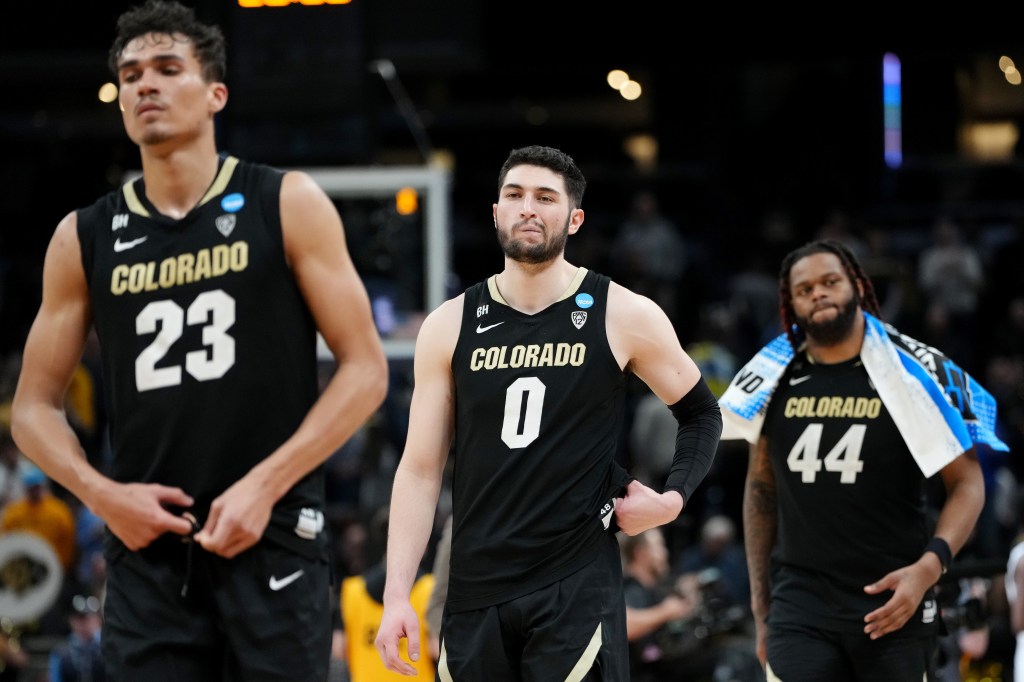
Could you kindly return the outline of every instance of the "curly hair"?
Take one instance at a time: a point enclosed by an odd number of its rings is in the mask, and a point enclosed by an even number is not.
[[[533,145],[512,150],[501,168],[498,178],[498,189],[499,193],[510,168],[521,165],[531,165],[546,168],[564,177],[567,192],[572,208],[580,208],[587,183],[584,176],[571,156],[557,149],[545,146]]]
[[[226,42],[223,34],[218,26],[200,22],[196,17],[194,10],[174,0],[148,0],[144,5],[135,7],[122,13],[117,20],[117,34],[108,54],[108,65],[114,75],[118,75],[118,63],[125,48],[132,40],[149,33],[155,33],[184,38],[192,42],[195,54],[202,67],[203,77],[207,82],[222,82],[226,76]]]
[[[851,250],[840,242],[826,239],[810,242],[792,251],[784,257],[780,268],[778,284],[779,314],[788,338],[794,350],[798,349],[804,340],[804,335],[796,325],[796,317],[793,307],[790,289],[790,271],[795,263],[805,257],[819,253],[832,253],[838,257],[848,278],[854,286],[854,292],[862,309],[876,316],[879,316],[879,304],[872,282]],[[857,289],[856,283],[860,283],[863,294]]]

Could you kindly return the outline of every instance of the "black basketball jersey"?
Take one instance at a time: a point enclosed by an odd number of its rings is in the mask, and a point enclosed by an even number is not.
[[[123,482],[150,482],[181,487],[196,500],[195,511],[204,520],[210,501],[261,461],[294,432],[318,396],[315,324],[285,260],[279,205],[282,171],[224,156],[214,183],[196,207],[179,221],[160,214],[146,198],[143,178],[131,181],[78,212],[78,234],[103,361],[113,454],[111,477]],[[314,536],[322,528],[323,472],[317,468],[280,501],[274,517]]]
[[[799,355],[785,372],[768,406],[763,429],[776,482],[779,512],[773,566],[770,623],[809,623],[843,632],[862,633],[865,615],[888,601],[892,594],[866,595],[862,589],[896,568],[914,563],[921,555],[929,535],[925,479],[859,359],[828,365],[814,364]],[[937,621],[936,604],[929,596],[901,632],[908,635],[929,631]]]
[[[622,422],[624,376],[611,351],[606,335],[607,277],[582,269],[561,299],[533,316],[507,306],[497,289],[494,276],[466,290],[460,335],[452,358],[456,408],[453,478],[453,532],[447,609],[454,611],[477,609],[521,596],[568,576],[595,557],[610,520],[609,493],[619,484],[613,464]]]

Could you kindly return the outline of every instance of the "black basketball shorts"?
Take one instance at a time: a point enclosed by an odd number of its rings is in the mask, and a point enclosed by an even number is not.
[[[178,536],[167,536],[138,552],[130,552],[117,542],[108,552],[108,573],[101,641],[109,679],[151,682],[325,682],[328,671],[332,633],[331,566],[324,558],[301,555],[265,540],[230,560],[210,554],[196,544],[183,542]]]
[[[603,548],[592,563],[561,580],[522,597],[495,606],[452,614],[446,609],[442,619],[440,656],[436,680],[440,682],[623,682],[629,681],[629,654],[626,634],[622,576],[617,540],[610,534],[602,538]]]

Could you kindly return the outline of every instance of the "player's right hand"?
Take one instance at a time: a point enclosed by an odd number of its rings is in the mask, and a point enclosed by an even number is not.
[[[409,656],[412,661],[418,661],[421,654],[420,647],[420,630],[418,617],[410,602],[386,604],[375,642],[376,647],[386,669],[408,676],[417,676],[417,670],[401,657],[400,644],[401,639],[407,639]]]
[[[168,506],[183,508],[190,507],[194,500],[180,488],[155,484],[133,483],[124,484],[114,483],[115,489],[101,496],[93,511],[104,520],[108,528],[130,550],[135,551],[147,546],[164,533],[170,532],[184,536],[192,534],[193,526],[190,521],[167,509]]]

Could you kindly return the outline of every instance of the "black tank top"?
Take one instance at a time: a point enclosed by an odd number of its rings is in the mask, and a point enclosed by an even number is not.
[[[520,312],[505,304],[492,278],[466,290],[461,330],[452,361],[455,386],[456,424],[453,476],[453,533],[447,608],[454,612],[480,608],[521,596],[569,575],[594,557],[607,530],[602,512],[611,491],[621,484],[614,461],[621,426],[624,376],[611,352],[606,335],[607,277],[582,269],[562,299],[532,316]]]
[[[839,631],[862,633],[865,615],[885,603],[892,594],[866,595],[862,588],[897,568],[919,560],[929,535],[925,479],[859,359],[828,365],[814,364],[799,355],[783,375],[768,407],[763,428],[776,481],[779,510],[777,540],[773,554],[772,599],[769,623],[809,623]],[[930,633],[937,623],[936,604],[929,593],[915,616],[900,630],[900,635]]]
[[[295,431],[318,395],[315,325],[285,260],[279,205],[282,171],[225,156],[212,186],[197,206],[179,221],[160,214],[147,199],[141,177],[78,211],[78,234],[103,361],[113,454],[111,477],[124,482],[151,482],[180,487],[196,499],[195,513],[203,520],[213,499],[267,456]],[[316,536],[323,524],[324,488],[322,466],[304,478],[280,501],[275,511],[276,523]]]

